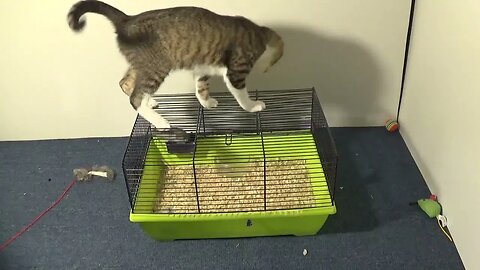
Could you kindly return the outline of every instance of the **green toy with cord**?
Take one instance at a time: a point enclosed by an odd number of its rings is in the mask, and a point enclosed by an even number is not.
[[[429,218],[436,218],[438,224],[442,231],[448,238],[453,243],[453,239],[445,229],[447,225],[446,217],[442,215],[442,208],[438,200],[437,196],[432,194],[427,200],[426,198],[420,199],[416,202],[410,203],[410,205],[418,205],[421,209],[422,211],[426,213]]]

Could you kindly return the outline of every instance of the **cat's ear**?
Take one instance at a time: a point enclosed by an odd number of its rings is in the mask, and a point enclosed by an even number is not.
[[[122,79],[120,80],[119,84],[123,92],[128,96],[130,96],[132,93],[135,87],[136,72],[131,68],[129,68],[129,69]]]

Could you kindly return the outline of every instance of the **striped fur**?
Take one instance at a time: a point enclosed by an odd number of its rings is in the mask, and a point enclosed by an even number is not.
[[[266,104],[249,99],[246,87],[246,80],[253,67],[262,55],[266,56],[266,63],[262,69],[265,71],[282,57],[284,46],[281,37],[270,28],[259,26],[246,18],[238,16],[223,16],[202,8],[192,7],[178,7],[148,11],[131,16],[103,2],[91,0],[77,2],[68,13],[68,23],[71,29],[77,32],[81,31],[85,25],[84,14],[91,12],[101,14],[108,18],[114,26],[120,51],[131,65],[119,83],[124,93],[129,96],[131,105],[146,119],[158,128],[170,128],[168,122],[162,117],[153,116],[151,97],[158,89],[170,72],[174,70],[190,70],[195,76],[196,89],[199,102],[205,107],[215,108],[218,103],[208,94],[208,77],[213,76],[222,76],[228,88],[236,98],[241,107],[250,112],[264,109]]]

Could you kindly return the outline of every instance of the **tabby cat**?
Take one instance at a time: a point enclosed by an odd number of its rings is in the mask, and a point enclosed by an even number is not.
[[[112,22],[116,32],[119,49],[129,63],[129,68],[119,83],[124,93],[129,96],[132,107],[146,120],[159,129],[171,129],[170,123],[153,109],[158,105],[152,97],[170,72],[176,70],[187,70],[193,73],[196,87],[196,96],[201,105],[207,109],[215,108],[219,103],[209,95],[209,85],[208,81],[211,76],[222,76],[228,89],[241,107],[248,112],[256,112],[265,109],[265,102],[252,100],[247,93],[246,79],[254,66],[260,68],[265,72],[282,57],[284,44],[281,37],[270,28],[257,25],[244,17],[236,16],[223,16],[202,8],[194,7],[178,7],[148,11],[132,16],[127,15],[121,11],[103,2],[92,0],[86,0],[74,4],[68,14],[68,23],[71,29],[78,33],[85,25],[84,14],[90,12],[104,15]]]

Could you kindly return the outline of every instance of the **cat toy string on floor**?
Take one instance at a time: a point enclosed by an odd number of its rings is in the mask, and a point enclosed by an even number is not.
[[[91,181],[94,176],[99,176],[111,181],[115,178],[115,171],[107,166],[94,166],[90,168],[79,168],[73,170],[74,176],[73,180],[69,184],[62,193],[49,207],[44,210],[37,216],[26,226],[3,243],[0,246],[0,252],[2,251],[27,231],[34,225],[44,216],[61,202],[76,183],[78,181],[82,182]]]
[[[443,228],[447,227],[447,223],[446,218],[442,213],[442,208],[438,200],[437,196],[432,194],[429,199],[419,199],[418,201],[410,203],[410,205],[417,205],[426,213],[429,218],[435,218],[437,219],[437,223],[440,228],[449,240],[449,241],[453,242],[451,235]]]

